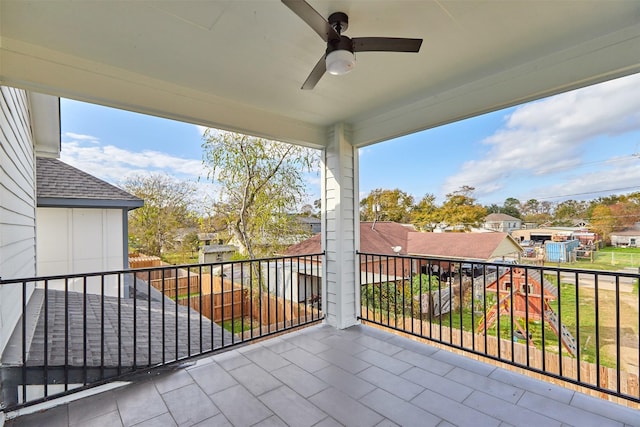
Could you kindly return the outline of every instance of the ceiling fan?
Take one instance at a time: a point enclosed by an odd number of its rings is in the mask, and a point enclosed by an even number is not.
[[[378,37],[366,37],[350,38],[341,34],[348,28],[348,16],[342,12],[332,13],[327,20],[304,0],[283,0],[281,1],[312,28],[327,44],[326,52],[313,69],[301,88],[305,90],[313,89],[325,72],[335,75],[345,74],[352,70],[355,65],[355,52],[379,51],[396,52],[419,52],[423,39]]]

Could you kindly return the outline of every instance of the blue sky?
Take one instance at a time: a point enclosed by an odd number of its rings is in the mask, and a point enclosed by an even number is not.
[[[435,194],[441,203],[446,194],[465,185],[476,187],[475,196],[481,204],[501,203],[509,196],[524,201],[533,198],[555,202],[567,199],[589,199],[613,193],[640,191],[640,75],[635,75],[503,110],[360,149],[360,189],[362,197],[377,188],[391,189],[398,188],[419,199],[427,193]],[[203,191],[216,199],[215,186],[204,184],[206,173],[201,164],[202,128],[189,124],[63,99],[61,103],[62,160],[117,185],[133,173],[164,172],[179,179],[198,182]],[[319,194],[319,178],[309,176],[310,201]]]

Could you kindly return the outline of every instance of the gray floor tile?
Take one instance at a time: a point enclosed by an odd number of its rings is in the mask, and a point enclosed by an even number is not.
[[[286,385],[302,396],[307,398],[330,386],[328,384],[294,364],[279,369],[272,372],[272,375],[277,378]]]
[[[208,419],[204,420],[197,424],[191,427],[233,427],[222,413]]]
[[[420,386],[401,377],[379,368],[375,366],[373,366],[361,372],[357,376],[374,385],[400,398],[408,401],[412,399],[423,391],[424,391],[424,387]]]
[[[278,354],[297,348],[295,345],[279,337],[276,337],[263,342],[262,341],[262,345],[272,351]]]
[[[241,353],[236,350],[233,350],[214,356],[214,361],[226,370],[231,370],[252,363],[249,359],[245,358]]]
[[[430,390],[426,390],[410,402],[418,406],[427,411],[455,425],[463,426],[492,427],[497,427],[502,421],[495,418],[446,397]]]
[[[284,335],[283,339],[313,354],[316,354],[325,351],[329,350],[331,347],[317,340],[304,335],[298,335],[291,337]]]
[[[505,427],[526,425],[545,426],[640,426],[640,412],[523,375],[492,366],[370,327],[358,326],[340,331],[325,325],[314,326],[246,347],[200,359],[171,373],[156,375],[125,387],[82,399],[41,412],[5,421],[5,427],[28,426],[96,426],[109,425],[164,426],[185,425],[216,426],[311,424],[322,427],[341,425],[371,425],[386,426],[412,424],[421,412],[431,413],[424,419],[443,418],[438,426],[465,425],[481,426],[485,425]],[[412,366],[399,375],[394,373],[398,367]],[[242,387],[230,372],[247,385]],[[302,412],[315,415],[303,419]],[[342,368],[357,372],[357,376]],[[355,349],[362,350],[350,356]]]
[[[404,361],[426,371],[428,371],[438,375],[444,375],[456,367],[455,366],[441,361],[428,356],[406,349],[394,355],[396,359]]]
[[[398,424],[395,423],[388,419],[384,419],[384,420],[377,424],[375,427],[398,427]]]
[[[571,402],[571,406],[595,413],[602,416],[618,420],[626,424],[636,426],[640,426],[640,410],[615,404],[611,402],[595,397],[579,393],[575,393]]]
[[[141,423],[135,425],[134,427],[176,427],[177,425],[174,419],[169,413],[166,413]]]
[[[232,425],[237,427],[253,425],[273,415],[274,415],[268,408],[241,385],[237,385],[232,387],[211,395],[212,400]]]
[[[253,425],[252,427],[288,427],[288,425],[278,417],[274,415],[268,418]]]
[[[144,382],[130,385],[118,391],[116,395],[117,405],[124,425],[129,426],[143,422],[156,417],[169,411],[154,385],[150,380]]]
[[[397,375],[399,375],[411,368],[411,364],[405,362],[371,349],[368,349],[355,355],[356,357],[391,373]]]
[[[82,425],[86,420],[118,410],[114,393],[115,392],[109,391],[107,392],[101,393],[78,400],[68,403],[68,411],[69,423],[71,426]]]
[[[330,417],[325,418],[325,419],[314,425],[314,427],[343,427],[343,424],[340,423],[334,419]]]
[[[79,424],[70,424],[70,426],[95,427],[119,427],[123,426],[120,416],[120,413],[116,410],[111,412],[92,418],[84,420]]]
[[[56,407],[49,409],[44,412],[38,412],[26,415],[13,419],[9,420],[5,423],[5,427],[39,427],[43,426],[60,427],[67,427],[69,424],[68,413],[68,409],[67,405],[61,405]]]
[[[360,398],[373,390],[375,386],[368,382],[363,380],[352,374],[347,372],[340,368],[332,365],[314,374],[324,382],[331,385],[336,389],[356,399]]]
[[[545,416],[536,411],[534,411],[506,402],[501,399],[479,391],[474,391],[463,403],[467,406],[487,414],[493,417],[518,427],[559,427],[561,422]]]
[[[330,363],[316,356],[301,348],[295,347],[294,349],[281,353],[281,356],[305,370],[309,372],[315,372],[328,366]]]
[[[518,405],[543,414],[567,424],[583,427],[616,426],[622,427],[624,424],[579,408],[570,406],[530,392],[526,392],[519,401]]]
[[[195,384],[191,384],[181,388],[170,391],[162,395],[163,398],[174,420],[180,425],[191,425],[212,417],[220,412],[207,395]]]
[[[274,413],[288,425],[293,426],[311,426],[329,416],[315,406],[306,399],[296,393],[292,390],[285,386],[269,392],[261,396],[260,400]]]
[[[325,338],[322,341],[322,343],[328,345],[333,348],[341,351],[347,354],[352,355],[363,351],[367,349],[366,347],[357,343],[349,337],[346,337],[333,335]]]
[[[403,426],[435,426],[441,422],[441,418],[431,413],[409,403],[383,390],[377,389],[371,393],[362,398],[361,402],[390,420]]]
[[[378,414],[354,399],[333,388],[328,388],[308,399],[326,413],[339,422],[347,426],[373,426],[382,421],[383,417]]]
[[[330,350],[318,354],[318,358],[319,357],[334,365],[335,365],[351,373],[356,374],[361,371],[371,366],[370,364],[362,360],[350,355],[340,352],[341,351]]]
[[[160,394],[183,387],[190,384],[194,384],[194,379],[190,376],[187,370],[178,370],[180,371],[171,372],[164,374],[154,378],[153,381]]]
[[[454,365],[481,375],[487,376],[497,369],[496,367],[452,352],[447,350],[439,350],[432,355],[433,358],[449,364]]]
[[[575,391],[548,382],[529,377],[519,373],[506,370],[507,369],[498,368],[489,375],[490,378],[495,379],[503,383],[522,388],[534,393],[551,398],[559,402],[569,403],[573,397]]]
[[[229,372],[236,380],[253,394],[257,396],[279,387],[283,384],[276,378],[260,367],[254,364],[250,364],[230,371]]]
[[[230,387],[237,385],[237,381],[225,370],[221,366],[214,362],[188,370],[190,375],[203,390],[206,394],[212,394]]]
[[[417,368],[413,368],[403,374],[402,377],[427,389],[435,391],[447,397],[456,401],[461,402],[470,395],[473,389],[469,387],[427,371]]]
[[[408,338],[396,335],[393,335],[387,342],[398,346],[404,349],[408,350],[424,355],[428,356],[433,354],[439,351],[439,349],[435,347],[430,346],[423,343],[412,340]]]
[[[384,340],[379,339],[371,336],[363,335],[355,339],[355,342],[368,348],[390,356],[395,354],[403,350],[402,347],[392,344]]]
[[[516,403],[523,394],[525,392],[520,388],[515,387],[484,376],[466,370],[461,368],[456,368],[445,375],[446,378],[453,380],[462,384],[472,384],[475,389],[479,390],[511,403]]]
[[[259,366],[268,371],[274,370],[280,368],[289,364],[290,362],[278,354],[266,348],[261,346],[257,346],[257,347],[247,352],[243,353],[244,356]]]

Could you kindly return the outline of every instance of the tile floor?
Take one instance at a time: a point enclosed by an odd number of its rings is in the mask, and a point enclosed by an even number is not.
[[[7,420],[5,427],[28,426],[314,426],[579,426],[640,426],[640,412],[518,374],[366,326],[358,326],[340,331],[328,326],[319,325],[199,360],[187,367],[151,376],[123,387],[52,408],[45,411]]]

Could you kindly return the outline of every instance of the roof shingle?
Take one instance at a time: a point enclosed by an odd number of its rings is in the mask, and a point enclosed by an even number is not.
[[[143,205],[142,199],[59,160],[52,158],[38,157],[36,170],[37,176],[37,201],[39,207],[56,206],[78,206],[135,208]]]

